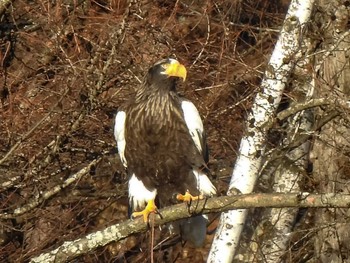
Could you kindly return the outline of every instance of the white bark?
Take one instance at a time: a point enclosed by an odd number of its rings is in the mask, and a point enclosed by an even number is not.
[[[292,0],[281,33],[269,63],[263,80],[261,86],[261,91],[257,96],[250,115],[248,116],[247,133],[242,139],[240,147],[240,154],[237,159],[231,179],[228,194],[232,193],[236,189],[243,193],[249,193],[253,191],[262,163],[262,159],[265,149],[265,138],[268,121],[272,118],[279,103],[289,75],[295,64],[294,56],[300,48],[298,40],[302,37],[302,27],[309,19],[313,3],[313,0],[305,1]],[[247,214],[247,210],[239,209],[222,214],[220,221],[211,249],[207,262],[232,262],[234,256],[239,243],[240,237]]]
[[[297,208],[274,208],[267,211],[263,221],[261,225],[263,229],[257,228],[259,232],[264,233],[260,243],[258,241],[260,247],[258,251],[260,259],[264,259],[264,262],[283,262],[283,257],[288,249],[292,235],[295,222],[299,209]],[[274,180],[273,191],[281,193],[288,193],[292,192],[297,193],[301,191],[299,181],[305,177],[309,162],[309,158],[311,143],[307,140],[299,146],[282,154],[281,158],[278,158],[277,164],[272,164],[273,176]],[[314,61],[313,57],[306,54],[313,54],[314,50],[314,46],[307,37],[301,39],[302,46],[296,58],[298,62],[293,73],[293,92],[298,94],[295,98],[297,103],[303,103],[311,100],[315,89],[315,76],[311,75],[308,67]],[[314,121],[313,109],[306,109],[288,118],[286,122],[286,132],[287,134],[283,140],[282,145],[292,145],[296,138],[300,138],[301,135],[310,134]]]
[[[262,244],[260,244],[261,248],[257,251],[264,260],[264,262],[283,262],[283,257],[288,248],[296,217],[298,213],[299,208],[273,208],[267,214],[262,226],[268,226],[268,230],[259,231],[266,233],[263,238]],[[275,174],[275,183],[273,189],[274,192],[285,193],[297,193],[301,191],[298,181],[305,176],[307,161],[310,148],[310,142],[306,141],[301,145],[287,154],[284,159],[280,164]],[[295,127],[295,135],[304,133],[304,134],[311,130],[313,117],[311,110],[307,110],[297,114],[289,124],[290,128]],[[292,141],[293,136],[289,133],[288,138],[288,142]],[[267,225],[266,221],[270,222]]]

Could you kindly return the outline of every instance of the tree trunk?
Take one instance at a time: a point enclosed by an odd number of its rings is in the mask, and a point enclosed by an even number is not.
[[[311,13],[312,5],[313,1],[292,1],[289,8],[278,42],[272,55],[263,80],[261,86],[261,91],[257,96],[252,108],[252,112],[248,117],[247,134],[243,137],[240,147],[240,153],[237,159],[232,175],[228,193],[229,195],[235,192],[248,193],[252,192],[260,171],[265,150],[266,134],[271,121],[281,100],[282,94],[290,74],[295,65],[296,61],[292,59],[296,55],[300,48],[299,43],[294,40],[303,37],[301,28],[308,20]],[[247,215],[247,210],[235,210],[222,214],[218,228],[208,258],[208,262],[232,262],[238,246],[240,237]]]
[[[318,79],[319,81],[318,96],[332,98],[336,100],[349,100],[350,90],[350,73],[349,58],[350,54],[349,50],[350,36],[347,26],[349,19],[349,7],[345,1],[333,0],[320,0],[318,4],[319,6],[319,23],[321,26],[320,31],[323,36],[322,48],[325,52],[318,55],[319,73]],[[334,120],[325,126],[316,137],[313,149],[314,169],[314,175],[315,179],[318,183],[318,191],[321,193],[330,192],[339,193],[349,193],[349,189],[348,185],[350,177],[349,139],[350,135],[349,128],[349,120],[344,111],[341,117]],[[319,209],[316,213],[316,217],[317,235],[315,241],[315,249],[317,262],[343,262],[350,257],[350,228],[349,219],[350,213],[349,209]]]

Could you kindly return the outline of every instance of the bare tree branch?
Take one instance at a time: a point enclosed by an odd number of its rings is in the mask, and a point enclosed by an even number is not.
[[[293,115],[301,111],[312,108],[320,106],[325,106],[331,104],[332,102],[325,98],[321,98],[319,99],[311,99],[307,101],[303,102],[298,102],[294,104],[293,104],[287,109],[281,112],[277,115],[277,119],[282,120],[292,116]]]
[[[68,178],[61,184],[54,187],[44,192],[30,200],[27,204],[16,209],[11,213],[6,213],[0,214],[0,218],[2,219],[6,219],[13,218],[17,216],[21,215],[33,209],[39,205],[46,200],[47,200],[68,186],[77,181],[84,175],[88,173],[90,170],[92,166],[94,166],[100,162],[101,158],[97,159],[96,159],[91,162],[85,167],[78,172],[72,175]]]
[[[54,111],[57,107],[62,101],[66,94],[67,94],[69,90],[67,87],[60,98],[49,111],[48,113],[37,122],[20,138],[11,148],[0,160],[0,165],[4,163],[7,159],[21,144],[24,141],[39,127],[54,113]]]
[[[292,193],[284,194],[281,193],[277,194],[250,194],[234,196],[223,196],[200,201],[191,206],[192,215],[202,213],[214,213],[228,211],[234,209],[244,209],[256,207],[274,207],[278,208],[287,207],[338,207],[350,207],[350,195],[334,194],[320,194],[298,193]],[[71,259],[105,245],[113,241],[118,241],[128,236],[137,233],[147,231],[147,224],[143,223],[142,218],[134,220],[128,220],[108,227],[102,230],[89,234],[84,237],[71,241],[67,241],[57,248],[47,253],[42,254],[37,257],[32,258],[30,262],[36,263],[43,262],[47,263],[52,262],[64,262]],[[156,217],[154,222],[155,226],[162,225],[177,220],[190,217],[189,208],[183,204],[179,204],[159,210],[163,218]]]
[[[11,0],[0,0],[0,15],[1,17],[6,10],[8,5],[11,5],[9,4],[13,1]]]

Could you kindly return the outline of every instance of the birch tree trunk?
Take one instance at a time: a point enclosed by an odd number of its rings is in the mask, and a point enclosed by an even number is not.
[[[304,135],[312,133],[314,122],[314,109],[307,109],[296,113],[286,120],[280,120],[281,127],[277,130],[282,138],[280,142],[271,141],[272,146],[266,154],[266,158],[268,161],[267,168],[262,171],[262,177],[272,182],[272,187],[267,186],[269,190],[271,187],[273,192],[286,193],[292,192],[297,193],[303,191],[300,185],[307,175],[309,166],[309,158],[311,141]],[[244,257],[248,262],[283,262],[285,254],[288,250],[294,228],[299,211],[299,208],[273,208],[265,211],[261,221],[255,231],[252,244],[249,251]],[[314,75],[310,73],[310,67],[314,62],[314,58],[313,54],[315,50],[314,44],[308,36],[300,39],[301,49],[295,57],[297,64],[293,71],[293,79],[290,80],[290,88],[289,96],[293,98],[288,100],[288,104],[296,105],[302,103],[307,103],[311,101],[314,93],[315,82]],[[295,143],[304,136],[306,140]],[[305,32],[307,36],[311,33]],[[296,144],[301,144],[295,148]]]
[[[349,6],[347,1],[333,0],[319,0],[318,3],[320,31],[323,37],[321,48],[322,53],[317,56],[318,60],[319,74],[318,78],[319,82],[318,97],[326,97],[341,101],[350,99],[350,67],[349,62],[350,50],[350,37],[348,25],[349,21]],[[342,113],[342,115],[325,126],[316,137],[313,150],[314,166],[314,176],[318,183],[318,192],[349,193],[350,166],[349,149],[350,145],[349,140],[350,139],[348,109],[346,113],[339,105],[335,105]],[[316,213],[316,225],[318,229],[317,235],[315,241],[315,250],[317,262],[347,262],[350,256],[350,225],[349,221],[350,213],[349,209],[319,209]]]
[[[252,113],[248,116],[247,129],[247,133],[242,139],[240,147],[240,154],[237,159],[231,179],[228,194],[233,194],[234,192],[247,193],[252,192],[260,171],[265,150],[266,134],[269,123],[272,119],[280,102],[282,94],[290,74],[295,64],[294,57],[300,48],[300,43],[295,39],[301,39],[303,35],[302,27],[309,19],[311,12],[313,1],[300,1],[294,0],[291,3],[279,38],[266,70],[264,78],[261,85],[261,90],[256,98],[252,109]],[[230,211],[221,215],[220,222],[208,258],[208,262],[232,262],[238,246],[240,237],[248,211],[243,209]]]
[[[249,259],[249,262],[280,262],[284,261],[284,256],[288,250],[290,241],[294,228],[299,210],[298,208],[274,208],[267,210],[264,214],[263,219],[256,230],[255,239],[257,246],[252,250],[256,253],[247,253],[249,257],[244,257]],[[273,174],[270,175],[274,181],[272,192],[287,193],[296,193],[301,191],[300,184],[301,180],[306,176],[308,165],[308,160],[310,148],[310,141],[307,140],[295,149],[288,150],[288,146],[285,154],[281,153],[284,156],[279,156],[274,163],[278,162],[271,167]],[[305,134],[311,131],[313,123],[313,113],[311,109],[307,109],[297,114],[288,121],[287,135],[283,142],[284,145],[291,145],[293,139],[301,134]]]

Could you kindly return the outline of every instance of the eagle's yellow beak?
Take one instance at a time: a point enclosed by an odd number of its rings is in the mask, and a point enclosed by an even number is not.
[[[184,82],[186,80],[187,72],[187,71],[184,65],[180,64],[178,61],[174,60],[168,65],[164,73],[168,76],[170,77],[170,76],[182,78]]]

